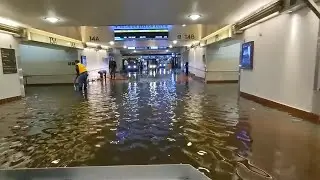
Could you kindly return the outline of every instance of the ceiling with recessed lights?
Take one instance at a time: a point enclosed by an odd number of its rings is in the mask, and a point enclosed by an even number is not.
[[[51,26],[53,24],[43,19],[55,17],[60,20],[53,25],[68,26],[78,26],[82,25],[91,26],[120,25],[118,24],[208,24],[224,24],[236,20],[245,14],[273,0],[89,0],[4,0],[0,0],[0,16],[6,17],[36,27]],[[202,16],[196,20],[192,20],[188,16],[197,14]]]

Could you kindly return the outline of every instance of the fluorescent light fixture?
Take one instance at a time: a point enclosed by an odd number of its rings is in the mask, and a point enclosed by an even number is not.
[[[101,48],[104,49],[108,49],[110,47],[103,45],[101,45]]]
[[[99,44],[88,42],[86,42],[86,45],[92,47],[97,47],[98,45]]]
[[[136,48],[134,47],[126,47],[130,50],[134,50]]]
[[[123,48],[126,49],[127,49],[127,46],[124,45]]]
[[[99,27],[92,27],[96,29]]]
[[[174,39],[173,44],[177,44],[177,42],[179,41],[175,40]]]
[[[45,17],[44,19],[49,22],[52,23],[56,23],[60,20],[58,18],[54,17]]]
[[[136,53],[138,51],[134,50],[133,52]]]
[[[150,49],[151,49],[155,50],[159,48],[156,46],[151,46]]]
[[[183,24],[182,27],[186,27],[186,24]]]
[[[116,43],[114,41],[110,41],[109,43],[110,45],[114,45]]]
[[[171,45],[169,45],[169,48],[173,48],[173,46]]]
[[[277,16],[281,13],[280,12],[276,12],[272,14],[270,14],[270,15],[263,18],[255,22],[244,27],[240,28],[241,31],[242,29],[242,31],[254,26],[256,26],[256,25],[268,20]]]
[[[8,25],[9,26],[18,27],[19,25],[20,24],[12,20],[6,18],[0,17],[0,24]]]
[[[196,20],[197,20],[202,16],[198,14],[193,14],[188,16],[191,20],[195,21]]]

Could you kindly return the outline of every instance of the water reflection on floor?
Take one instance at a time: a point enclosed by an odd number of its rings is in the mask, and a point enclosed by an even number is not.
[[[0,168],[88,166],[147,164],[171,164],[184,163],[193,165],[213,179],[225,180],[246,179],[313,180],[320,179],[320,126],[293,117],[283,112],[267,108],[244,99],[238,99],[237,92],[237,85],[230,84],[222,85],[205,85],[194,80],[187,81],[183,76],[166,73],[161,75],[151,74],[131,76],[128,81],[97,82],[91,83],[86,97],[74,91],[72,86],[32,87],[28,88],[27,96],[24,100],[0,106]]]

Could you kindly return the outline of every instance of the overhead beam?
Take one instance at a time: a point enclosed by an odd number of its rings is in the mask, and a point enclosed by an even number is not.
[[[320,10],[318,6],[317,5],[314,0],[303,0],[312,11],[316,14],[319,19],[320,19]]]

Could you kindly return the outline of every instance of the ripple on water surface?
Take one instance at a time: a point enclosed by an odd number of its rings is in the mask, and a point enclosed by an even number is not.
[[[236,96],[218,96],[208,93],[202,84],[192,81],[187,84],[181,82],[177,83],[175,79],[170,76],[160,80],[151,80],[119,82],[94,83],[90,85],[87,99],[74,92],[71,87],[40,87],[28,89],[28,97],[21,103],[23,107],[14,112],[16,104],[7,105],[16,116],[16,123],[10,125],[11,133],[0,139],[0,168],[85,166],[100,165],[154,164],[175,163],[185,163],[190,164],[214,179],[241,179],[240,170],[244,170],[258,176],[266,178],[271,178],[265,171],[257,167],[247,159],[251,151],[250,126],[247,121],[247,114],[239,109]],[[2,120],[11,116],[6,115],[0,117]]]

